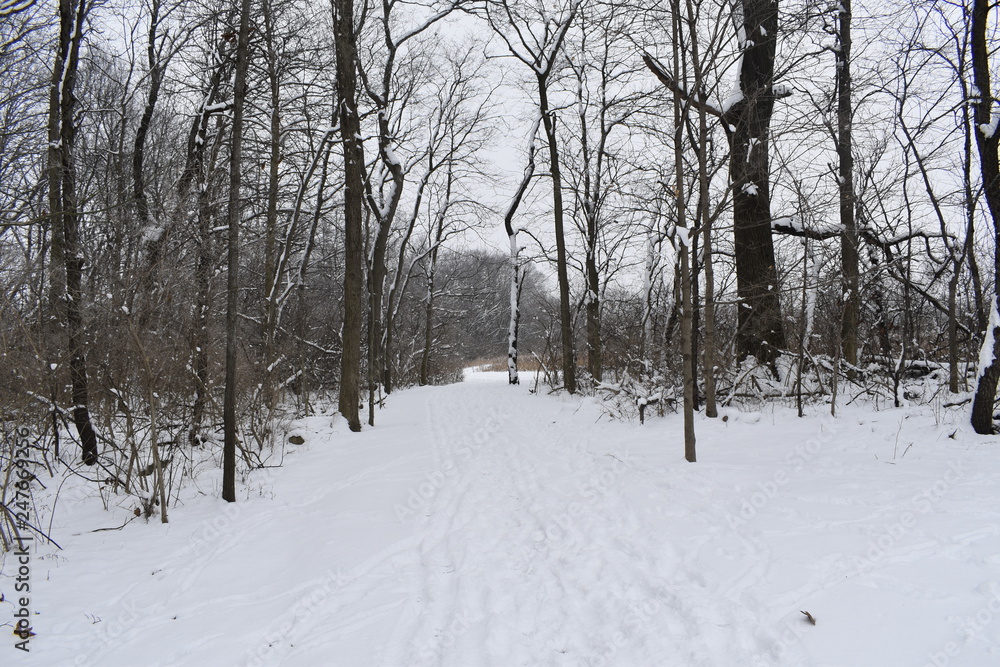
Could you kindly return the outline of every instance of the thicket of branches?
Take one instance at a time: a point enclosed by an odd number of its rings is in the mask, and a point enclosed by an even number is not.
[[[906,401],[906,377],[936,372],[959,402],[975,387],[977,365],[993,368],[996,235],[987,195],[995,180],[997,111],[987,83],[995,55],[996,9],[978,0],[858,5],[845,2],[517,0],[351,3],[344,0],[253,0],[243,8],[210,0],[0,1],[0,395],[5,431],[27,426],[32,432],[35,474],[60,465],[142,500],[147,515],[165,512],[184,475],[222,452],[224,403],[234,401],[238,466],[243,470],[264,464],[284,439],[281,420],[356,393],[359,412],[340,404],[346,418],[374,422],[386,396],[399,386],[450,381],[471,360],[508,356],[568,390],[604,392],[636,405],[685,403],[714,417],[716,406],[748,392],[836,401],[837,390]],[[360,331],[357,377],[342,377],[346,334]],[[349,202],[361,202],[360,252],[346,237]],[[345,187],[345,155],[362,156],[360,193]],[[351,262],[360,262],[363,297],[344,299]],[[345,138],[345,110],[350,93],[359,130]],[[4,503],[15,457],[4,445]],[[984,401],[991,431],[996,378]],[[17,530],[5,504],[4,539]],[[354,31],[337,31],[350,6]]]

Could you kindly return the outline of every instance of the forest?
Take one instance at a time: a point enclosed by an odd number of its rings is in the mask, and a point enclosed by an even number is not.
[[[694,418],[746,400],[829,407],[861,399],[876,407],[936,401],[965,410],[976,432],[991,435],[1000,365],[998,299],[1000,216],[997,85],[997,5],[986,0],[899,0],[889,3],[818,0],[384,0],[377,2],[342,0],[0,0],[0,403],[5,431],[1,536],[5,550],[33,523],[18,522],[14,486],[58,468],[137,499],[144,513],[166,522],[172,497],[206,456],[223,469],[222,497],[231,502],[246,472],[267,466],[286,422],[333,401],[353,432],[379,425],[390,395],[404,387],[454,382],[470,364],[494,368],[536,391],[597,396],[615,418],[630,419],[683,411],[685,458],[696,461]],[[22,429],[31,433],[29,467],[12,444]]]
[[[305,665],[351,667],[948,666],[1000,665],[1000,410],[1000,139],[998,2],[980,0],[0,0],[0,619],[2,664],[100,666]]]

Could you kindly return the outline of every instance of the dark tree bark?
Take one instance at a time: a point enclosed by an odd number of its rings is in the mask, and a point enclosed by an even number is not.
[[[554,227],[557,255],[557,275],[560,300],[560,323],[563,378],[563,386],[571,394],[576,392],[575,356],[569,290],[566,247],[564,229],[564,212],[562,196],[562,184],[555,127],[555,116],[549,107],[547,89],[548,71],[543,75],[535,71],[538,84],[539,105],[544,131],[547,139],[549,155],[549,171],[552,182]]]
[[[715,296],[713,246],[713,225],[714,217],[709,208],[709,193],[710,177],[708,165],[709,137],[707,110],[700,105],[697,109],[698,119],[697,147],[699,196],[698,201],[698,222],[704,235],[703,256],[702,261],[705,281],[704,302],[704,332],[703,369],[705,392],[705,413],[707,417],[715,419],[718,415],[716,398],[715,367],[716,330],[715,319]],[[697,39],[691,40],[694,89],[705,98],[703,64]],[[694,17],[695,13],[690,0],[687,0],[688,17]]]
[[[735,258],[739,303],[736,349],[739,360],[752,356],[774,369],[774,363],[786,344],[781,312],[771,222],[769,179],[769,126],[777,94],[773,88],[778,12],[778,0],[742,0],[742,64],[739,75],[742,98],[722,114],[730,149],[730,179],[733,191]]]
[[[332,0],[340,124],[344,158],[345,185],[344,196],[345,240],[344,317],[342,337],[341,382],[339,397],[339,411],[347,419],[350,429],[356,432],[361,430],[359,415],[360,386],[361,338],[363,321],[363,269],[364,253],[363,249],[364,177],[364,158],[356,96],[357,81],[356,60],[356,36],[354,31],[353,0]]]
[[[149,69],[149,86],[146,103],[135,136],[133,155],[133,191],[138,221],[147,245],[147,273],[144,281],[147,289],[155,285],[160,262],[160,257],[165,237],[165,230],[153,226],[150,219],[148,198],[145,191],[145,147],[149,129],[159,96],[165,65],[160,60],[157,42],[159,22],[160,0],[151,0],[147,49],[147,65]]]
[[[769,140],[770,122],[776,100],[788,96],[790,91],[774,86],[774,70],[778,24],[778,0],[742,0],[737,5],[736,25],[742,54],[739,71],[739,95],[724,108],[716,108],[700,96],[691,96],[687,88],[677,83],[670,72],[646,53],[643,57],[645,64],[673,94],[700,110],[721,119],[730,149],[730,179],[733,195],[733,214],[738,303],[738,325],[736,336],[737,359],[742,360],[752,356],[776,373],[775,360],[787,346],[781,314],[772,230],[769,182]]]
[[[82,276],[83,268],[79,235],[81,218],[77,200],[76,173],[74,157],[77,129],[75,124],[76,100],[74,93],[84,27],[91,5],[85,0],[59,0],[59,35],[51,85],[48,125],[48,197],[52,228],[51,263],[55,274],[52,278],[53,294],[57,311],[61,311],[65,328],[71,380],[74,424],[80,437],[82,448],[82,461],[87,465],[94,465],[98,458],[97,438],[89,412],[89,389],[82,310],[83,304]]]
[[[434,318],[435,282],[439,252],[443,235],[446,209],[442,209],[438,214],[434,222],[434,234],[428,262],[426,288],[424,345],[421,358],[419,385],[424,386],[429,383],[431,354],[433,345]],[[450,197],[451,181],[449,177],[448,186],[448,193],[446,197]]]
[[[212,203],[211,169],[206,164],[207,114],[203,114],[196,124],[201,125],[198,136],[202,139],[194,148],[192,168],[197,170],[198,187],[197,200],[197,235],[196,240],[194,326],[192,334],[192,366],[195,384],[189,440],[193,446],[202,444],[201,429],[209,399],[210,390],[208,350],[210,344],[208,326],[212,302],[211,278],[216,262],[217,251],[212,231],[215,219]],[[222,131],[220,121],[218,131]]]
[[[211,277],[217,260],[213,229],[216,216],[213,205],[215,190],[213,174],[225,122],[224,116],[218,115],[214,132],[210,135],[209,126],[222,84],[230,78],[233,62],[220,43],[217,63],[208,81],[202,106],[192,124],[188,140],[186,164],[178,183],[179,210],[184,210],[192,185],[196,184],[196,228],[194,324],[191,345],[191,357],[194,380],[194,394],[189,439],[192,445],[202,444],[201,430],[210,394],[208,350],[209,344],[208,320],[212,305]],[[210,136],[213,148],[209,151]]]
[[[675,186],[674,190],[677,221],[678,255],[680,285],[681,335],[681,344],[683,375],[683,402],[685,459],[689,462],[696,462],[696,436],[694,426],[695,397],[696,393],[695,371],[696,357],[692,343],[693,333],[693,312],[691,263],[692,247],[686,217],[687,200],[684,187],[685,181],[683,150],[683,140],[685,119],[690,109],[689,103],[674,95],[672,101],[674,133],[673,142]],[[682,31],[679,0],[674,0],[674,10],[672,14],[673,59],[674,65],[673,79],[686,89],[687,73],[681,69],[680,44]]]
[[[972,408],[971,420],[974,430],[981,434],[994,433],[993,412],[1000,372],[1000,282],[1000,159],[997,154],[1000,143],[1000,132],[993,121],[995,101],[992,94],[990,74],[990,45],[987,39],[987,27],[991,3],[987,0],[973,0],[970,28],[973,80],[979,95],[974,104],[976,141],[979,153],[983,192],[994,227],[994,292],[991,315],[980,356],[979,375]]]
[[[239,226],[241,215],[241,199],[240,195],[244,105],[247,91],[247,74],[249,67],[249,28],[250,0],[241,0],[233,104],[233,117],[230,154],[229,200],[227,211],[228,232],[226,338],[226,362],[223,418],[224,426],[223,473],[222,498],[228,502],[236,502],[235,481],[237,434],[236,412],[238,299],[239,285]]]
[[[837,83],[837,137],[839,206],[841,229],[841,260],[844,302],[841,338],[843,358],[851,367],[858,364],[858,331],[860,311],[858,237],[855,218],[854,168],[852,133],[853,107],[851,71],[851,25],[852,17],[851,0],[841,0],[839,14],[839,48],[836,53]]]
[[[268,173],[264,260],[264,293],[265,297],[263,327],[264,358],[265,368],[262,393],[269,413],[273,413],[277,402],[277,392],[274,379],[274,370],[276,354],[275,345],[277,322],[277,284],[281,277],[278,273],[279,266],[276,260],[278,215],[278,201],[280,178],[279,169],[281,157],[281,123],[280,76],[274,22],[274,4],[269,0],[265,0],[263,7],[264,39],[267,80],[269,85],[270,116],[269,133],[269,169]]]
[[[603,182],[607,141],[614,124],[607,121],[607,51],[602,54],[605,68],[601,70],[601,104],[598,110],[596,147],[590,145],[590,128],[586,111],[588,101],[584,95],[584,83],[586,76],[586,66],[582,66],[577,70],[579,98],[577,102],[580,127],[580,166],[582,177],[577,195],[582,210],[585,245],[584,263],[586,328],[587,368],[595,383],[601,382],[603,374],[603,354],[601,336],[601,289],[598,262],[599,237],[602,202],[604,197]],[[582,46],[586,50],[586,41]]]

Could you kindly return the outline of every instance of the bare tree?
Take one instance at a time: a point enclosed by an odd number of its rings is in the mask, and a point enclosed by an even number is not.
[[[249,38],[250,28],[250,0],[241,0],[237,43],[230,156],[229,198],[227,212],[227,240],[228,258],[226,326],[226,362],[224,404],[223,414],[224,424],[223,477],[222,498],[228,502],[235,502],[235,475],[238,428],[236,413],[237,387],[237,342],[239,278],[239,229],[242,210],[240,192],[242,166],[243,122],[250,54]]]
[[[339,402],[339,411],[347,419],[350,429],[356,432],[362,430],[359,418],[360,386],[361,337],[363,321],[363,232],[362,228],[364,211],[364,157],[356,95],[357,77],[356,36],[354,22],[353,0],[332,0],[340,129],[344,159],[345,276],[344,281],[344,315]]]
[[[852,131],[854,110],[851,71],[852,60],[851,56],[852,44],[851,29],[852,15],[851,0],[841,0],[838,10],[837,46],[835,50],[837,113],[836,143],[838,159],[837,179],[839,195],[839,210],[841,229],[841,261],[844,305],[841,337],[844,360],[852,367],[858,364],[858,331],[860,312],[859,256],[858,237],[855,216],[853,137]]]
[[[535,170],[536,137],[541,120],[540,115],[530,127],[527,151],[527,161],[522,178],[504,215],[504,225],[510,248],[510,286],[509,293],[510,315],[508,330],[508,352],[507,356],[508,382],[512,385],[519,384],[518,367],[518,340],[520,321],[520,301],[522,286],[522,267],[517,236],[518,230],[514,227],[513,220],[523,198],[530,186]]]
[[[82,286],[83,262],[80,245],[81,212],[77,198],[77,175],[74,152],[77,134],[76,118],[77,104],[75,93],[80,53],[91,3],[86,0],[59,0],[59,35],[50,91],[48,167],[49,207],[52,224],[52,267],[57,273],[51,280],[55,302],[62,313],[66,332],[72,390],[73,419],[81,440],[83,463],[94,466],[98,459],[97,437],[91,421],[89,406],[89,387],[84,334],[83,311],[84,297]]]
[[[997,7],[987,0],[973,0],[969,25],[972,72],[976,95],[972,100],[976,130],[975,135],[979,154],[983,193],[994,228],[993,243],[994,257],[994,295],[990,318],[980,354],[978,379],[972,409],[971,419],[973,428],[980,434],[994,433],[993,410],[1000,373],[1000,155],[1000,134],[998,124],[1000,117],[992,91],[990,47],[991,37],[988,33],[989,13]]]
[[[719,107],[702,98],[693,96],[674,81],[669,72],[648,55],[643,58],[652,72],[676,95],[721,120],[730,148],[730,181],[732,190],[737,292],[739,299],[736,344],[737,358],[742,359],[752,356],[776,372],[775,361],[786,345],[780,304],[770,205],[770,171],[769,162],[770,122],[776,100],[791,95],[790,89],[775,82],[775,57],[778,26],[778,3],[773,0],[745,0],[734,5],[733,19],[740,51],[737,88]]]
[[[564,221],[562,180],[556,131],[556,115],[549,102],[549,86],[567,34],[575,19],[580,6],[580,0],[570,0],[552,12],[542,4],[531,6],[516,5],[514,0],[487,3],[488,18],[491,26],[504,42],[512,56],[531,69],[537,88],[537,102],[548,147],[549,173],[552,183],[552,194],[557,276],[559,288],[561,349],[562,353],[563,385],[568,392],[576,393],[576,373],[572,316],[571,312]]]
[[[696,462],[696,440],[694,427],[695,381],[695,357],[692,353],[692,332],[693,316],[691,262],[691,238],[686,219],[687,202],[685,188],[684,147],[684,133],[685,121],[690,109],[690,98],[683,100],[675,94],[672,100],[674,134],[673,138],[675,183],[676,234],[678,239],[678,260],[680,265],[681,321],[681,347],[683,370],[683,397],[685,458],[689,462]],[[686,59],[681,58],[682,19],[680,14],[681,0],[674,0],[672,16],[672,55],[673,69],[671,78],[683,89],[688,89],[688,73],[686,69]]]

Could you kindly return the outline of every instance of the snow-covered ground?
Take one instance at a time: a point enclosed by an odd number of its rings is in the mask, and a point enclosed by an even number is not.
[[[52,532],[64,550],[47,549],[32,562],[33,636],[28,655],[14,649],[10,631],[0,664],[62,666],[243,665],[424,666],[532,666],[1000,665],[1000,441],[972,434],[963,412],[932,408],[874,411],[849,407],[835,420],[818,408],[804,420],[783,407],[752,413],[729,410],[726,419],[698,421],[698,464],[684,463],[680,416],[648,420],[645,425],[609,421],[593,400],[530,394],[498,374],[472,374],[465,383],[393,393],[375,428],[351,435],[340,419],[320,415],[292,424],[307,444],[289,448],[281,467],[255,471],[242,481],[238,504],[219,501],[219,474],[204,472],[165,525],[136,519],[118,531],[135,507],[111,496],[109,512],[95,492],[84,498],[71,480],[63,489]],[[13,560],[8,554],[0,581],[2,623],[13,620]]]

